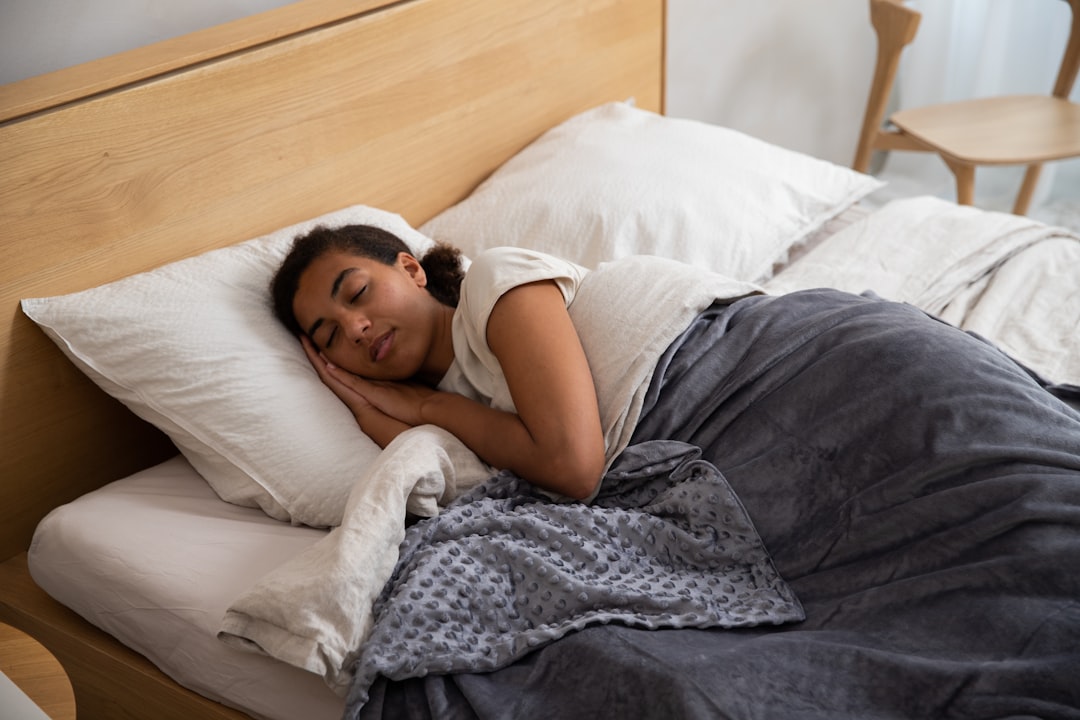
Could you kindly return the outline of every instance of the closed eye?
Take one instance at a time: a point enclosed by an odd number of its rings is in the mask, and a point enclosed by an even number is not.
[[[359,299],[365,292],[367,288],[367,285],[364,285],[354,294],[350,300],[350,303],[356,303]]]

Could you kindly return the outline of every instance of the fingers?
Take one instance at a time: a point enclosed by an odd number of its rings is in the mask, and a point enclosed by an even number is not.
[[[407,383],[376,381],[369,381],[333,364],[306,336],[302,336],[301,341],[305,354],[323,383],[348,406],[370,405],[388,416],[407,423],[416,424],[414,418],[419,417],[419,405],[425,395],[431,392],[427,387],[421,392],[420,387]]]
[[[326,358],[313,344],[306,336],[301,336],[301,343],[306,356],[318,375],[321,381],[343,399],[347,401],[347,394],[360,394],[361,380],[347,371],[340,369]]]
[[[301,341],[302,347],[308,359],[317,369],[331,364],[322,352],[318,350],[307,336],[301,336]]]
[[[308,360],[314,368],[321,376],[326,364],[325,357],[318,351],[310,340],[305,336],[301,336],[301,345]]]
[[[313,344],[306,336],[301,336],[301,343],[304,351],[309,361],[322,379],[326,380],[328,376],[332,376],[340,382],[342,372],[320,351]],[[343,373],[351,377],[355,377],[348,373]]]

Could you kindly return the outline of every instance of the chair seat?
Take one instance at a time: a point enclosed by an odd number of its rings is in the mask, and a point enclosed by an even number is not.
[[[891,116],[890,121],[903,131],[947,157],[966,164],[981,165],[1025,164],[1063,159],[1080,155],[1080,104],[1050,96],[1028,95],[1013,95],[978,99],[936,105],[900,111]]]

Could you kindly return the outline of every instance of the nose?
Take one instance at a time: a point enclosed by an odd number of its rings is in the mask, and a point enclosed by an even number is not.
[[[341,326],[346,336],[351,343],[358,344],[366,341],[366,334],[371,326],[371,322],[366,316],[361,313],[353,311],[340,321]]]

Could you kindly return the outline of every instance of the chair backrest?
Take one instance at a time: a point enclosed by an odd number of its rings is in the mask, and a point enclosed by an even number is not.
[[[1060,98],[1066,98],[1070,95],[1080,69],[1080,0],[1067,0],[1071,7],[1071,25],[1068,43],[1060,66],[1059,71],[1053,90],[1053,95]]]
[[[870,0],[870,19],[877,38],[877,52],[875,69],[855,157],[852,166],[857,171],[864,172],[868,170],[872,153],[882,134],[882,126],[888,101],[893,87],[902,51],[915,37],[921,18],[919,13],[903,4],[903,0]]]
[[[853,167],[864,172],[868,169],[872,152],[877,147],[897,149],[918,149],[897,134],[883,131],[882,127],[888,101],[891,94],[903,49],[914,40],[921,20],[921,13],[903,4],[906,0],[869,0],[871,23],[877,37],[877,57],[874,74]],[[1071,7],[1071,21],[1068,41],[1052,91],[1053,96],[1064,99],[1070,96],[1080,70],[1080,0],[1065,0]]]

